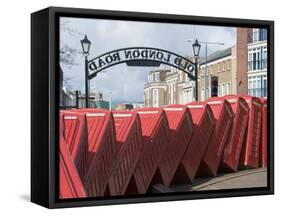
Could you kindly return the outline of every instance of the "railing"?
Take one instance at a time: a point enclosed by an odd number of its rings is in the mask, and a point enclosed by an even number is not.
[[[267,88],[255,88],[253,89],[248,89],[248,94],[252,96],[261,97],[267,97]]]
[[[248,61],[248,71],[259,70],[266,69],[267,67],[267,59],[261,59],[263,60],[252,61]]]

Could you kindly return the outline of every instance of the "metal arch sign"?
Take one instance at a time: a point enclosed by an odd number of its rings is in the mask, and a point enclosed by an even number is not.
[[[128,48],[124,48],[111,51],[101,55],[93,59],[88,61],[89,79],[93,78],[100,72],[105,69],[118,64],[125,63],[129,66],[160,66],[160,64],[165,64],[171,66],[180,70],[188,74],[189,77],[194,80],[195,78],[194,74],[195,68],[195,64],[191,61],[184,57],[172,52],[165,50],[156,48],[148,47],[130,47]]]

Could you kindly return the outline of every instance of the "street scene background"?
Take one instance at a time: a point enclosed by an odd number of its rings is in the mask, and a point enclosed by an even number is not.
[[[143,46],[160,48],[168,50],[193,60],[194,56],[192,45],[195,39],[202,41],[199,56],[199,86],[198,93],[200,101],[213,95],[222,96],[228,94],[246,94],[257,96],[266,97],[267,79],[267,43],[266,30],[260,29],[194,25],[170,24],[106,20],[71,18],[60,18],[60,48],[62,80],[61,87],[61,105],[75,104],[75,91],[79,91],[82,98],[85,91],[84,83],[85,77],[84,73],[85,65],[80,41],[86,34],[91,43],[88,59],[91,59],[104,53],[115,49],[136,46]],[[129,67],[125,64],[120,64],[104,70],[90,81],[90,96],[94,107],[118,109],[140,106],[150,106],[157,107],[167,104],[190,102],[194,100],[194,83],[183,72],[162,64],[159,68],[151,67]],[[217,77],[218,84],[216,92],[212,92],[212,77]]]

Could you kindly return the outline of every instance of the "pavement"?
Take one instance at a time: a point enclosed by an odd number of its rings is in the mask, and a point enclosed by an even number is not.
[[[195,179],[194,183],[190,184],[178,185],[172,185],[171,187],[167,187],[163,185],[153,185],[152,193],[178,192],[189,191],[197,191],[212,190],[227,189],[244,188],[263,187],[267,187],[267,168],[258,168],[260,169],[255,169],[239,171],[234,173],[226,173],[220,174],[216,177],[201,178]]]

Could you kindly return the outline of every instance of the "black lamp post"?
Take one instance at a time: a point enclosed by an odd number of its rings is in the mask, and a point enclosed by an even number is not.
[[[89,54],[91,43],[90,39],[89,41],[86,34],[84,38],[84,39],[80,41],[82,46],[83,55],[85,56],[85,105],[87,109],[89,106],[89,83],[88,76],[89,78],[88,63],[88,58],[87,58]]]
[[[194,56],[195,62],[195,100],[198,101],[198,60],[201,46],[196,38],[195,43],[192,44]]]

